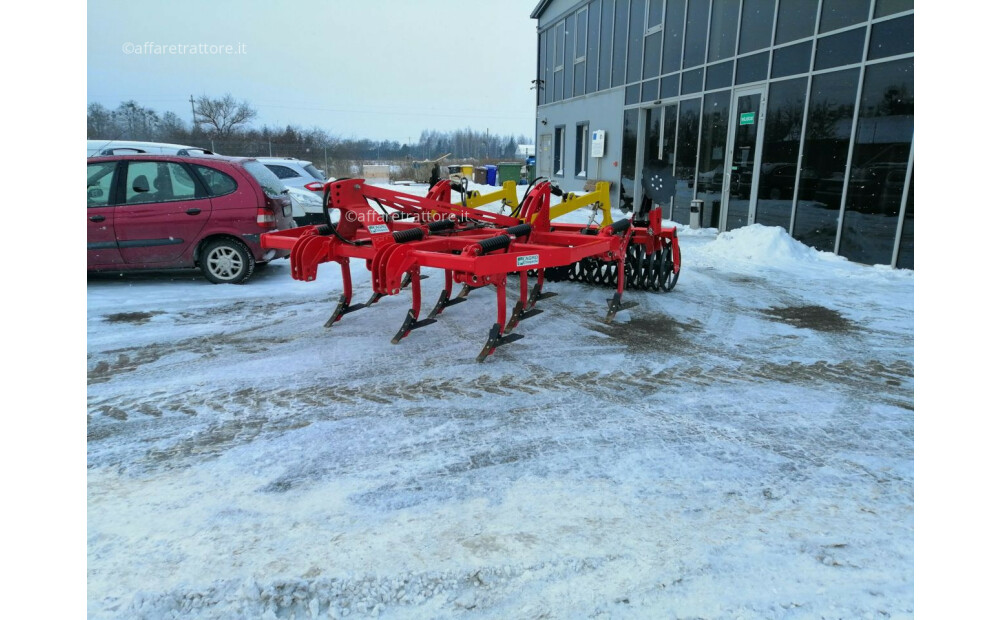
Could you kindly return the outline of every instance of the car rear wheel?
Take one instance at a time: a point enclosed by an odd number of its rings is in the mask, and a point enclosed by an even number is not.
[[[238,241],[230,239],[218,239],[206,245],[200,261],[200,266],[206,278],[211,282],[217,284],[221,283],[242,284],[252,275],[255,265],[254,258],[248,247]]]

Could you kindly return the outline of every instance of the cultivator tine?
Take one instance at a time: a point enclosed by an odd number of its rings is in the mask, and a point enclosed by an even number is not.
[[[385,294],[379,293],[373,293],[369,300],[364,304],[366,308],[367,307],[372,305],[378,302],[381,298],[385,296]]]
[[[467,298],[470,292],[477,289],[482,287],[474,287],[466,283],[458,294],[458,298]]]
[[[466,301],[466,298],[460,296],[455,298],[450,297],[452,289],[453,279],[452,270],[445,270],[445,288],[440,295],[437,303],[428,316],[435,317],[442,313],[444,308]]]
[[[637,306],[638,302],[622,302],[621,297],[624,289],[625,281],[624,255],[617,262],[617,271],[619,275],[617,282],[617,288],[616,292],[612,298],[607,300],[609,308],[604,322],[610,324],[616,316],[617,312]]]
[[[522,334],[515,334],[501,335],[501,324],[495,323],[492,327],[489,334],[487,342],[477,357],[477,362],[481,363],[490,355],[494,352],[497,347],[505,345],[523,338]]]
[[[542,286],[541,277],[539,280],[533,287],[526,306],[533,309],[537,301],[550,298],[559,295],[555,292],[542,292]]]
[[[605,323],[611,323],[619,311],[628,309],[637,306],[638,302],[631,301],[622,303],[621,298],[621,293],[616,292],[612,298],[607,300],[609,308],[608,312],[604,320]]]
[[[496,282],[497,304],[497,312],[498,320],[492,327],[489,333],[487,342],[477,357],[477,362],[482,362],[499,347],[521,339],[524,335],[516,334],[503,335],[503,322],[506,317],[506,278],[502,277]]]
[[[435,319],[429,318],[421,320],[417,320],[417,314],[413,309],[409,309],[401,327],[391,341],[392,344],[397,344],[413,330],[438,322]]]
[[[406,288],[410,285],[411,281],[411,277],[409,273],[405,273],[403,277],[400,288]],[[421,275],[419,279],[426,279],[430,276],[425,275]]]
[[[341,319],[345,314],[359,310],[367,306],[363,304],[350,305],[352,297],[352,283],[348,259],[341,259],[337,261],[341,264],[344,292],[340,297],[333,313],[323,326],[328,329],[335,323]]]
[[[525,309],[528,302],[527,281],[528,275],[526,271],[522,271],[519,275],[520,283],[520,297],[515,305],[510,318],[503,330],[503,334],[509,334],[521,321],[542,313],[542,309],[533,308]]]
[[[430,318],[418,320],[421,301],[420,281],[419,272],[417,272],[418,277],[411,280],[413,285],[412,290],[413,299],[411,308],[408,312],[401,327],[391,341],[392,344],[397,344],[413,330],[435,323],[436,319]]]

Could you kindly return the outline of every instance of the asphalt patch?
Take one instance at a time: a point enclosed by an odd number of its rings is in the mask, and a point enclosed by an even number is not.
[[[120,323],[143,324],[147,322],[156,315],[164,314],[164,311],[153,311],[151,312],[128,312],[105,315],[104,320],[111,323]]]
[[[616,321],[612,324],[598,323],[587,324],[588,329],[602,333],[626,344],[630,349],[640,351],[656,351],[675,348],[676,339],[681,338],[685,332],[702,329],[698,321],[683,322],[667,316],[657,314],[639,315],[633,314],[632,320],[626,323]]]
[[[811,329],[816,331],[840,333],[845,333],[857,329],[857,325],[844,317],[837,311],[822,306],[810,305],[778,308],[772,307],[762,312],[770,319],[786,323],[798,328]]]

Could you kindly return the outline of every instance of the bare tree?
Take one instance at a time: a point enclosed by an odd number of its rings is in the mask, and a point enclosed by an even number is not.
[[[195,120],[196,124],[218,137],[227,138],[235,131],[248,123],[257,116],[257,112],[246,100],[238,101],[229,93],[220,99],[212,99],[203,95],[197,99],[195,109]]]
[[[112,111],[97,102],[88,104],[87,111],[87,130],[88,138],[95,139],[104,139],[116,137],[120,132],[116,128]]]

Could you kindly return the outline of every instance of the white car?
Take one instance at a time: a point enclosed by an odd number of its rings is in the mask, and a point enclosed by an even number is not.
[[[289,195],[292,200],[293,216],[299,225],[325,223],[322,208],[322,192],[316,192],[305,188],[307,184],[317,183],[321,184],[326,182],[326,177],[309,161],[292,158],[270,157],[257,157],[256,159],[272,171],[289,190]]]
[[[298,225],[317,224],[322,224],[326,222],[322,211],[322,194],[301,188],[295,187],[286,187],[288,195],[292,202],[292,215]]]
[[[314,167],[312,163],[308,161],[291,158],[265,157],[256,157],[257,161],[261,162],[269,169],[288,187],[304,188],[306,184],[316,182],[323,183],[327,180],[323,172]]]
[[[114,140],[87,140],[88,157],[135,154],[147,154],[189,156],[212,155],[212,151],[198,147],[166,143]]]

